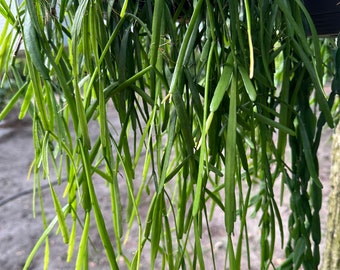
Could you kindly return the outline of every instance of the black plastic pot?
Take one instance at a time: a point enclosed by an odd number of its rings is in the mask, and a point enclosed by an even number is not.
[[[319,35],[326,35],[324,36],[333,35],[337,35],[340,31],[340,0],[304,0],[305,5],[309,12],[310,13]]]

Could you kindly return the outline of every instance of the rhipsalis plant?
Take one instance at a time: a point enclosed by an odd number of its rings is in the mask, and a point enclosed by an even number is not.
[[[58,225],[68,251],[68,259],[76,269],[88,269],[89,228],[95,224],[111,269],[138,269],[143,265],[150,269],[195,269],[216,268],[210,222],[215,212],[224,214],[225,261],[229,269],[241,269],[241,264],[251,267],[247,224],[250,210],[261,216],[260,232],[261,265],[253,266],[259,269],[279,267],[273,260],[276,235],[281,234],[287,255],[281,269],[317,269],[320,262],[320,216],[322,183],[319,179],[317,153],[322,127],[326,124],[333,128],[331,108],[323,89],[322,80],[324,70],[320,43],[311,20],[301,0],[219,0],[175,1],[171,0],[115,1],[80,0],[76,1],[25,0],[20,6],[12,0],[11,5],[17,12],[15,16],[5,1],[0,1],[0,13],[7,18],[9,31],[1,34],[1,50],[6,52],[5,74],[17,78],[18,93],[0,115],[2,119],[19,98],[23,98],[20,117],[30,114],[32,118],[35,155],[32,169],[38,195],[41,181],[51,181],[51,175],[56,175],[64,189],[65,203],[55,192],[55,186],[49,185],[57,216],[50,222],[44,215],[45,230],[26,262],[25,269],[29,267],[36,251],[44,245],[48,254],[48,234]],[[289,221],[289,235],[283,235],[283,226],[278,205],[277,182],[290,193],[291,215]],[[112,217],[103,216],[96,186],[99,181],[106,182],[112,207]],[[16,43],[19,39],[25,54],[24,80],[16,73]],[[132,226],[139,227],[132,253],[125,248]],[[202,243],[207,239],[212,259],[207,266]],[[144,200],[149,203],[147,216],[141,215],[140,208]],[[97,122],[98,136],[91,136],[93,122]],[[120,124],[115,126],[112,117],[112,107]],[[43,206],[43,197],[36,196]],[[142,164],[142,171],[138,170],[138,164]],[[46,266],[51,258],[46,256]]]

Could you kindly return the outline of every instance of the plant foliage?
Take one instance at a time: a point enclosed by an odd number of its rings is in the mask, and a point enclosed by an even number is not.
[[[56,213],[56,218],[49,222],[42,211],[45,230],[26,262],[25,269],[29,266],[38,248],[45,243],[45,252],[48,256],[48,235],[57,225],[68,248],[68,260],[76,256],[75,269],[88,269],[89,227],[95,223],[111,269],[118,269],[124,260],[125,267],[136,269],[142,265],[144,253],[149,252],[150,269],[205,269],[202,228],[206,227],[210,235],[209,221],[215,211],[223,212],[226,242],[226,262],[230,269],[240,269],[242,260],[251,267],[247,229],[248,211],[252,205],[261,217],[260,228],[261,269],[279,266],[272,261],[277,233],[283,234],[283,228],[274,183],[279,181],[289,189],[291,211],[286,249],[286,260],[280,267],[284,269],[316,269],[320,261],[320,216],[322,184],[318,175],[317,151],[322,128],[326,123],[332,128],[333,121],[330,109],[335,97],[327,100],[322,83],[324,69],[320,43],[311,19],[300,0],[208,0],[108,1],[85,0],[69,1],[27,0],[16,7],[18,16],[14,16],[5,1],[0,1],[0,10],[12,31],[2,33],[1,50],[8,50],[7,72],[16,74],[15,41],[21,39],[25,52],[25,80],[17,76],[18,93],[0,115],[2,119],[20,96],[24,97],[19,117],[23,117],[29,112],[33,120],[35,158],[32,165],[37,196],[43,206],[40,188],[41,179],[48,179]],[[103,215],[95,186],[99,177],[105,182],[111,195],[112,226]],[[123,247],[132,226],[139,226],[133,255]],[[55,191],[50,177],[55,174],[64,187],[65,205]],[[147,217],[143,217],[139,211],[143,200],[149,201]],[[92,121],[98,122],[99,137],[91,137]],[[115,127],[110,115],[113,107],[121,125]],[[76,230],[81,230],[81,240],[76,239]],[[138,164],[143,164],[143,171],[138,171]],[[259,187],[252,197],[254,185]],[[306,28],[312,34],[306,37]],[[210,246],[213,258],[213,242]]]

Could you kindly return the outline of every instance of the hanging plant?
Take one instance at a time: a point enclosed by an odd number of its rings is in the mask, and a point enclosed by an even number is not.
[[[42,211],[45,230],[28,258],[24,269],[28,268],[37,250],[44,244],[48,256],[48,236],[57,225],[66,244],[69,262],[75,256],[75,269],[88,268],[89,228],[95,223],[111,269],[138,268],[145,264],[142,258],[150,256],[148,268],[195,269],[216,268],[210,222],[217,215],[223,214],[226,245],[226,263],[230,269],[241,269],[241,264],[251,267],[248,229],[249,208],[261,215],[260,230],[261,270],[279,266],[273,261],[275,241],[278,233],[287,240],[286,257],[281,269],[297,269],[302,265],[307,269],[316,269],[320,262],[320,216],[322,183],[319,178],[317,154],[322,128],[326,123],[333,128],[333,120],[330,110],[333,100],[328,101],[323,90],[322,81],[324,71],[319,40],[311,19],[301,1],[247,1],[204,0],[190,1],[53,1],[25,1],[18,17],[12,16],[9,8],[1,1],[1,13],[7,15],[17,36],[22,35],[26,58],[25,83],[19,80],[20,94],[24,96],[20,117],[29,112],[32,117],[35,157],[32,167],[38,200],[43,201],[39,189],[42,178],[50,182],[50,193],[57,215],[49,224]],[[285,238],[276,194],[281,191],[273,186],[279,182],[290,191],[289,235]],[[103,216],[96,186],[99,178],[107,184],[112,207],[112,226],[107,221],[108,217]],[[58,179],[68,179],[63,185],[67,202],[63,203],[51,181],[51,166]],[[134,252],[130,253],[123,247],[133,226],[138,226],[137,239],[133,239]],[[213,266],[207,265],[203,249],[204,237],[208,237]],[[99,136],[92,138],[90,124],[97,121]],[[110,111],[113,107],[119,120],[119,126],[113,126]],[[143,200],[148,202],[148,214],[144,217],[140,211]],[[15,102],[11,102],[0,116],[4,117]],[[80,242],[75,235],[79,229],[81,233]],[[138,164],[142,164],[143,170],[138,172]],[[203,227],[208,236],[202,234]]]

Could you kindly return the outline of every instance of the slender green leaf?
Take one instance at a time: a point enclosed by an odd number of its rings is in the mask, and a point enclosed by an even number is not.
[[[75,267],[76,270],[81,270],[85,268],[84,265],[88,264],[87,263],[86,259],[86,255],[85,255],[88,251],[88,238],[90,223],[90,212],[86,212],[85,215],[85,222],[83,231],[80,242],[78,254]]]
[[[58,219],[59,226],[61,230],[63,237],[64,242],[67,243],[69,242],[69,235],[67,226],[64,214],[62,210],[61,204],[57,196],[51,183],[50,184],[50,189],[52,196],[53,201],[57,215]]]
[[[27,88],[28,83],[26,82],[16,93],[7,104],[0,113],[0,121],[4,119],[13,108],[20,97],[23,93],[28,87]]]
[[[221,103],[225,93],[228,88],[229,88],[233,73],[233,58],[231,54],[230,53],[227,59],[226,65],[225,65],[219,81],[214,92],[214,94],[212,100],[210,104],[210,112],[214,112],[217,110]]]
[[[34,65],[40,73],[44,79],[49,80],[49,72],[47,68],[44,63],[44,59],[42,54],[41,53],[39,48],[40,48],[39,38],[38,37],[35,29],[36,29],[32,23],[31,19],[31,15],[27,12],[26,11],[26,16],[24,24],[24,33],[23,37],[25,42],[26,50],[29,54],[31,58]]]
[[[255,101],[256,99],[256,91],[254,87],[252,81],[251,83],[250,77],[246,72],[242,66],[238,65],[238,69],[240,73],[246,90],[248,94],[251,101]]]
[[[295,132],[289,128],[261,114],[254,112],[254,116],[260,121],[273,127],[279,129],[279,130],[288,134],[292,136],[295,136]]]
[[[236,79],[237,78],[233,77],[230,92],[230,104],[228,122],[227,128],[224,133],[226,145],[225,148],[225,185],[225,207],[224,211],[225,215],[225,225],[226,231],[229,236],[234,232],[234,224],[236,216],[235,193],[235,182],[236,160],[236,137],[237,115],[237,90]],[[231,246],[228,246],[230,251]]]

